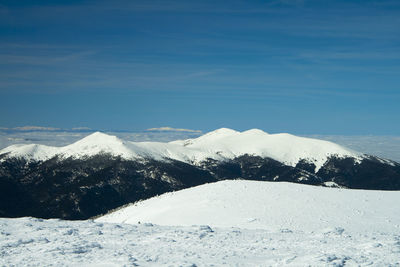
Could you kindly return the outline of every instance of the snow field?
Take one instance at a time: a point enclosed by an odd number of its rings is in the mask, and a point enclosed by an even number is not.
[[[7,266],[280,266],[284,265],[299,266],[398,266],[400,262],[400,233],[369,232],[357,233],[334,227],[313,232],[282,229],[274,231],[232,228],[212,228],[208,226],[160,226],[149,224],[130,225],[126,224],[101,223],[90,220],[82,221],[43,220],[32,218],[21,218],[17,219],[0,219],[0,266]]]
[[[335,189],[287,183],[246,181],[235,180],[208,184],[159,196],[116,211],[96,220],[77,221],[49,220],[30,218],[7,219],[0,217],[0,266],[224,266],[400,266],[400,214],[398,205],[400,192]]]

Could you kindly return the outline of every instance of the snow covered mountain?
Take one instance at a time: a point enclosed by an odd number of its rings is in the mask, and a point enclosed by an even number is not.
[[[289,134],[270,134],[255,129],[242,132],[222,128],[194,139],[182,140],[167,143],[153,142],[128,142],[112,136],[97,132],[69,145],[62,147],[54,147],[39,145],[13,145],[0,151],[0,216],[12,217],[29,216],[52,218],[82,219],[101,214],[125,204],[145,199],[163,193],[227,179],[240,179],[264,181],[283,181],[315,185],[365,189],[400,190],[400,164],[395,162],[359,153],[327,141],[294,136]]]
[[[150,158],[159,160],[172,159],[193,164],[198,164],[208,159],[226,160],[245,155],[250,155],[271,158],[287,165],[294,166],[301,160],[312,162],[316,167],[316,172],[332,156],[343,157],[352,157],[359,160],[363,158],[361,154],[328,141],[294,136],[289,134],[269,134],[263,131],[256,129],[240,132],[225,128],[221,128],[194,139],[173,141],[168,143],[150,142],[130,142],[121,140],[116,137],[98,132],[92,134],[73,144],[63,147],[51,147],[43,145],[13,145],[0,151],[0,155],[7,155],[6,157],[18,157],[38,161],[50,159],[56,156],[60,158],[76,158],[89,157],[102,153],[106,153],[115,156],[120,156],[125,159],[146,159]]]

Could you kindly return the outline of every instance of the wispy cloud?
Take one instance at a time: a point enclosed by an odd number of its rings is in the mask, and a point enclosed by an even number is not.
[[[196,133],[200,133],[203,131],[199,130],[194,130],[190,129],[178,128],[169,127],[165,126],[167,127],[150,128],[145,131],[154,131],[177,132],[183,132]]]
[[[17,127],[11,129],[13,130],[24,131],[53,131],[62,130],[59,128],[49,127],[33,126],[25,126],[21,127]]]
[[[87,56],[96,54],[96,51],[78,51],[80,52],[75,52],[64,54],[60,54],[55,55],[51,55],[51,53],[47,54],[39,55],[23,55],[19,54],[15,55],[9,54],[0,54],[1,65],[19,64],[28,65],[49,65],[62,64],[68,61],[74,61],[83,59]]]
[[[87,127],[75,127],[70,129],[74,131],[75,130],[91,130],[91,128]]]
[[[21,126],[17,127],[13,127],[9,128],[5,127],[0,127],[0,131],[11,132],[58,132],[63,131],[67,132],[86,131],[91,131],[91,128],[87,127],[83,127],[65,128],[52,127],[34,126]]]

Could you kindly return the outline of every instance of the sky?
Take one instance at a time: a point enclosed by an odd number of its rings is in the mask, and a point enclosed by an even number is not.
[[[287,0],[211,1],[166,0],[162,1],[32,1],[0,0],[0,127],[8,128],[30,126],[63,128],[88,127],[92,129],[137,131],[160,127],[169,127],[207,131],[222,127],[244,130],[256,127],[271,133],[365,135],[400,135],[400,22],[400,1],[328,1]]]

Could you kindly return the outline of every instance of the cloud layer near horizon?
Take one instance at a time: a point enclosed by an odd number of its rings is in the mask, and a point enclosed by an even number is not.
[[[151,128],[150,128],[145,131],[159,131],[178,132],[183,132],[198,133],[202,133],[202,131],[200,130],[196,130],[180,128],[175,128],[169,127],[165,126],[167,127]]]
[[[70,132],[77,131],[88,131],[92,130],[88,127],[76,127],[68,129],[68,128],[63,129],[63,128],[52,127],[34,126],[21,126],[17,127],[10,128],[4,127],[0,127],[0,131],[5,131],[22,132],[41,131],[45,131],[49,132],[54,131],[67,131],[65,132],[72,131]]]

